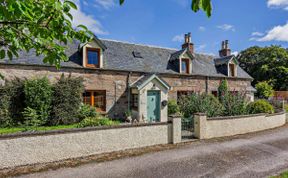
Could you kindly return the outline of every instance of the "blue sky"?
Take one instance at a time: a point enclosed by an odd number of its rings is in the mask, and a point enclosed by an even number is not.
[[[232,51],[237,53],[253,45],[264,46],[275,44],[288,48],[288,0],[212,0],[213,6],[212,18],[207,18],[203,12],[195,13],[191,11],[190,6],[192,0],[125,0],[124,6],[119,6],[118,0],[74,0],[78,6],[78,11],[73,11],[75,25],[80,23],[85,25],[91,29],[98,37],[108,39],[144,44],[173,48],[180,48],[183,40],[183,33],[192,32],[192,40],[195,46],[197,52],[217,55],[222,40],[229,40]]]

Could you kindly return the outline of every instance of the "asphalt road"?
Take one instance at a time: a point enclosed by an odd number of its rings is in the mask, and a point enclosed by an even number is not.
[[[252,177],[266,177],[270,175],[276,174],[288,168],[288,126],[264,132],[220,140],[195,142],[184,146],[178,149],[168,150],[160,152],[151,153],[140,156],[100,163],[92,163],[72,168],[64,168],[23,176],[21,177],[38,178],[51,177],[56,178],[60,177],[79,178],[111,177],[115,178],[120,177],[154,178],[169,177],[173,178],[196,177],[237,177],[241,178]]]

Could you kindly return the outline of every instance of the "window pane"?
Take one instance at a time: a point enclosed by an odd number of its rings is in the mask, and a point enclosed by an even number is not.
[[[88,64],[99,65],[98,52],[99,51],[88,50],[87,54],[88,58]]]
[[[132,94],[131,101],[131,106],[134,108],[138,108],[138,94]]]
[[[106,104],[105,106],[106,100],[106,92],[104,91],[95,91],[94,94],[94,107],[95,107],[102,110],[103,111],[107,110],[106,109]]]
[[[87,92],[83,93],[83,103],[89,105],[91,105],[91,92]]]
[[[185,73],[187,72],[187,65],[186,61],[182,61],[182,72]]]

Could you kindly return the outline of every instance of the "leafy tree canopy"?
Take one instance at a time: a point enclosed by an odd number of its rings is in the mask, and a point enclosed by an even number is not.
[[[262,81],[266,81],[273,86],[274,90],[288,90],[288,51],[280,46],[275,46],[273,45],[268,47],[262,47],[254,46],[247,49],[241,52],[237,57],[241,67],[246,71],[254,78],[253,85],[257,83]]]
[[[81,25],[74,29],[71,22],[73,18],[69,11],[72,9],[77,9],[77,6],[72,2],[68,0],[23,0],[22,1],[16,0],[2,0],[0,3],[0,60],[7,56],[11,59],[14,56],[18,57],[18,52],[21,50],[27,51],[34,49],[37,55],[43,55],[44,57],[43,61],[60,67],[60,62],[68,59],[64,52],[66,48],[62,45],[76,38],[82,42],[87,41],[93,35],[85,26]]]

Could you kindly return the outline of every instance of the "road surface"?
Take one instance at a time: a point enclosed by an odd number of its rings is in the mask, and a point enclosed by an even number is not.
[[[91,163],[72,168],[64,168],[22,176],[22,177],[37,178],[51,177],[56,178],[95,178],[99,177],[103,178],[108,177],[114,178],[121,177],[127,178],[131,177],[144,178],[159,178],[164,177],[168,178],[201,177],[237,177],[241,178],[248,177],[266,177],[280,172],[288,168],[288,126],[279,128],[263,132],[219,140],[194,142],[179,148],[160,152],[150,153],[140,156],[99,163]]]

